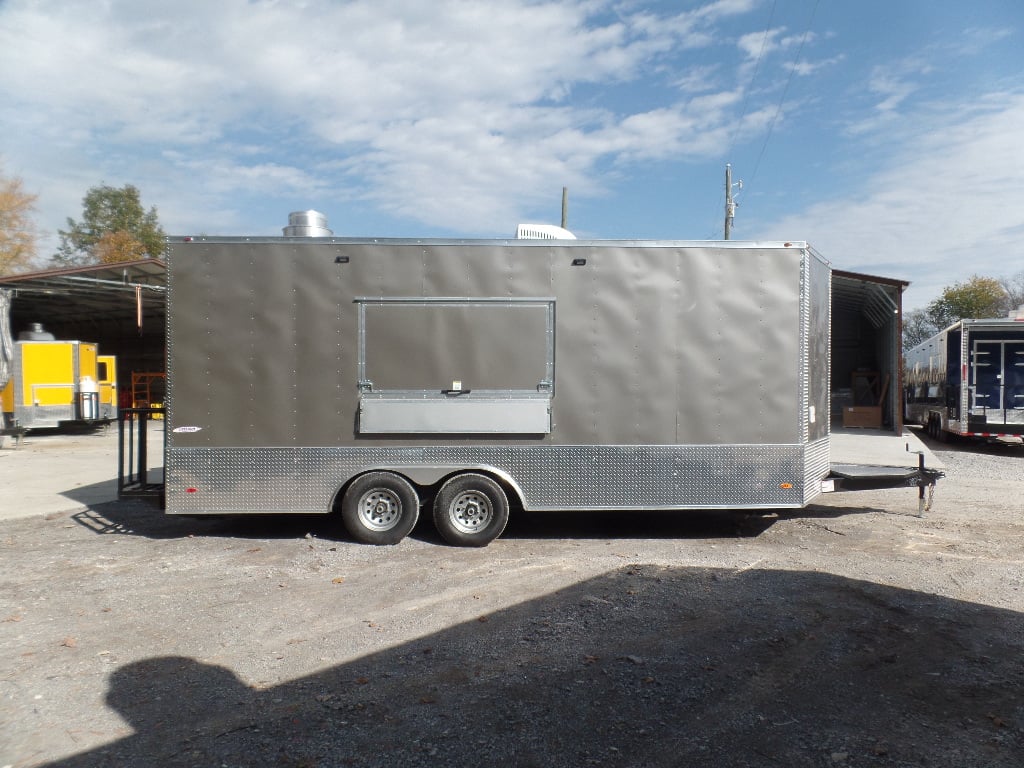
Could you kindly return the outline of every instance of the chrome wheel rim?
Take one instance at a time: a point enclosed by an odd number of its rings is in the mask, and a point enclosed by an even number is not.
[[[369,529],[377,531],[384,531],[389,530],[397,525],[401,518],[402,512],[402,502],[397,493],[389,489],[381,488],[376,488],[367,492],[360,498],[358,508],[359,518],[363,525]]]
[[[452,524],[455,528],[464,533],[475,533],[486,527],[492,520],[494,513],[490,499],[484,494],[478,491],[470,490],[459,494],[449,505],[449,516]]]

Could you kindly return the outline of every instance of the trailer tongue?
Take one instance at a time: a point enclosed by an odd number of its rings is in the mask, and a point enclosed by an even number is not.
[[[944,476],[943,465],[920,439],[911,431],[904,429],[900,433],[839,427],[834,427],[830,435],[831,445],[830,475],[823,481],[822,492],[860,491],[918,487],[919,516],[930,509],[936,482]]]
[[[918,512],[919,516],[930,510],[936,482],[946,475],[942,470],[924,467],[924,455],[920,455],[919,467],[908,468],[859,465],[832,464],[829,476],[823,482],[823,488],[826,492],[859,491],[917,487],[919,502]]]

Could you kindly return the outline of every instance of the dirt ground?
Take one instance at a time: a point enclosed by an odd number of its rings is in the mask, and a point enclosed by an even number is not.
[[[916,490],[831,495],[802,512],[518,514],[503,537],[481,551],[445,547],[426,524],[395,548],[354,545],[325,518],[185,519],[164,516],[154,504],[93,500],[112,475],[70,492],[64,510],[0,521],[0,766],[506,766],[1024,766],[1024,449],[929,444],[947,466],[931,512],[918,519]],[[15,465],[0,457],[0,478]]]

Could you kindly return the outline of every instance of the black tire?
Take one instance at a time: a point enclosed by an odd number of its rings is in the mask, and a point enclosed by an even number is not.
[[[500,485],[489,477],[475,473],[466,473],[452,477],[441,487],[434,501],[433,514],[435,526],[444,540],[453,546],[483,547],[501,535],[508,521],[509,509],[508,498]]]
[[[346,529],[351,536],[359,542],[376,545],[396,545],[409,534],[415,526],[419,515],[419,497],[413,486],[401,476],[391,472],[371,472],[355,479],[345,492],[341,504],[341,516]]]

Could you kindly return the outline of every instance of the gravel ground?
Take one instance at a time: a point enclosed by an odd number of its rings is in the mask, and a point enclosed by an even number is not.
[[[100,503],[39,517],[0,521],[0,767],[61,766],[744,766],[1024,766],[1024,474],[1024,449],[930,444],[948,468],[931,512],[918,519],[915,490],[830,495],[806,510],[761,514],[721,513],[519,514],[503,537],[482,551],[446,548],[425,524],[398,547],[377,548],[351,544],[323,518],[189,519],[167,517],[147,502]]]

